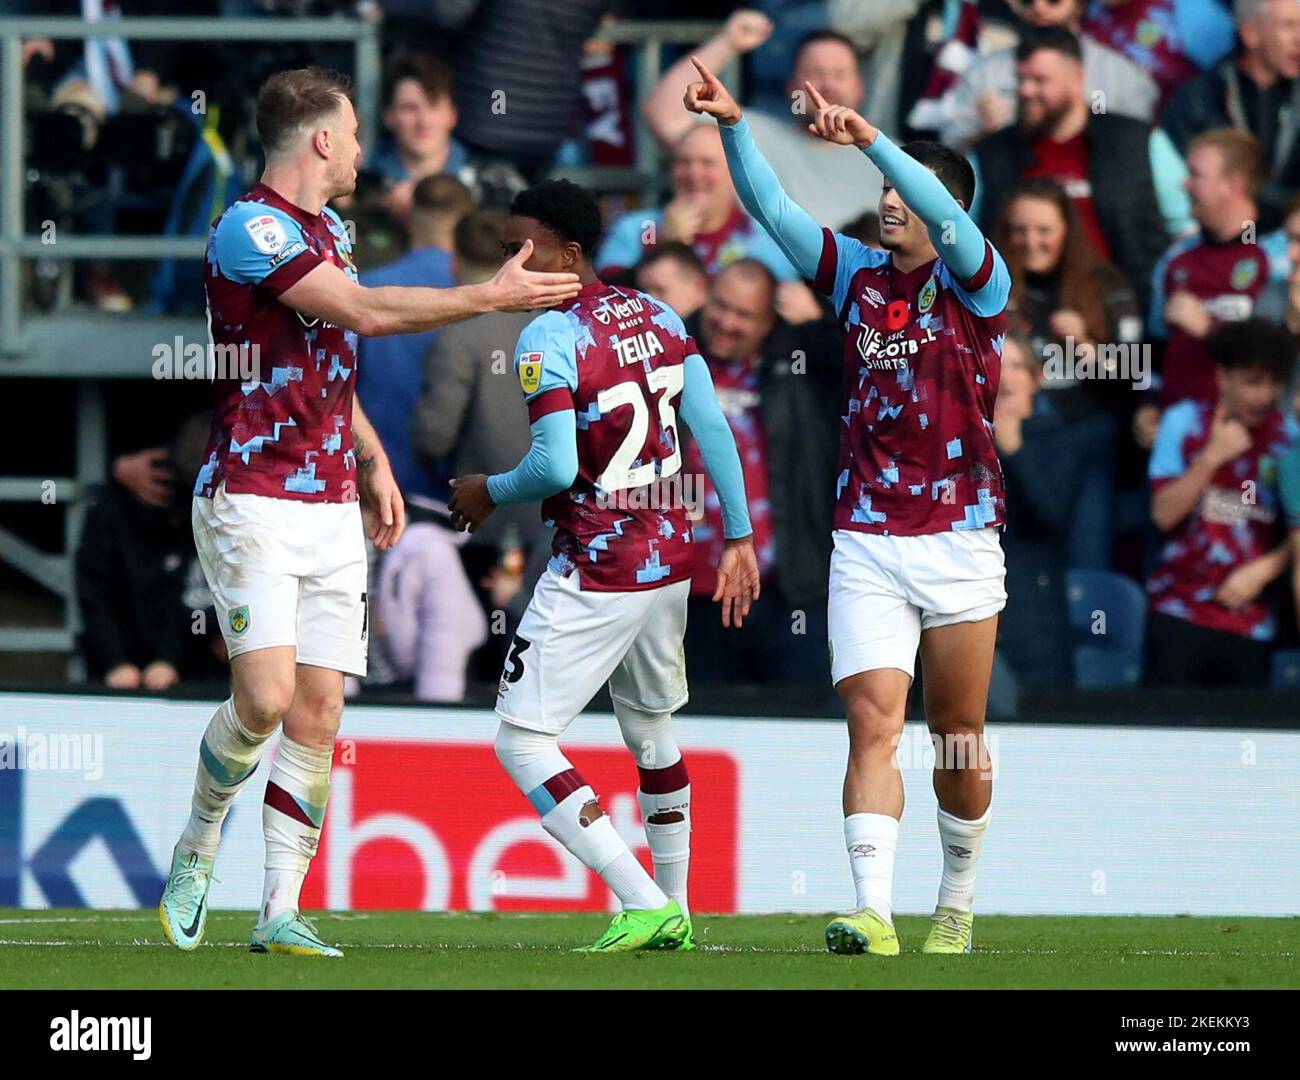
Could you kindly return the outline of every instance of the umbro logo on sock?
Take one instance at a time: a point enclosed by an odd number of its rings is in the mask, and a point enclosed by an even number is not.
[[[850,848],[851,855],[855,857],[871,857],[877,850],[875,846],[870,844],[859,844]]]
[[[947,848],[948,852],[955,857],[964,858],[969,857],[972,853],[972,849],[962,847],[955,844],[950,844]]]

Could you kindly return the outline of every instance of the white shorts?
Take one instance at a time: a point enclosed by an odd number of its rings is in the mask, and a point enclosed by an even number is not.
[[[565,577],[549,569],[540,578],[510,647],[499,688],[495,712],[505,721],[528,730],[561,735],[607,681],[612,699],[651,714],[671,713],[684,705],[688,698],[683,647],[690,580],[650,589],[624,592],[581,591],[577,571]]]
[[[366,551],[359,503],[314,503],[249,494],[228,494],[222,484],[211,498],[193,498],[192,525],[199,559],[211,591],[229,656],[276,646],[296,646],[298,663],[364,676],[367,669],[368,616]]]
[[[834,530],[829,584],[828,623],[833,683],[860,672],[882,668],[896,668],[913,675],[922,630],[985,619],[1001,611],[1006,603],[1004,558],[998,529],[984,528],[919,536],[887,536],[848,530]]]

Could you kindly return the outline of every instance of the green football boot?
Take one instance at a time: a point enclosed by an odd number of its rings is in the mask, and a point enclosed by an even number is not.
[[[268,953],[303,956],[339,958],[343,956],[341,951],[322,942],[313,923],[299,912],[289,911],[277,915],[264,925],[255,928],[250,946],[250,952],[263,954]]]
[[[894,927],[869,908],[862,908],[857,911],[837,917],[828,924],[825,933],[827,950],[842,955],[855,955],[866,954],[886,956],[897,956],[900,950],[898,938]]]
[[[972,952],[973,913],[939,906],[932,917],[932,926],[922,949],[923,954],[963,954]]]
[[[191,951],[198,947],[204,936],[208,912],[207,899],[215,861],[194,852],[183,852],[178,845],[174,850],[169,875],[159,905],[159,917],[167,939],[182,951]]]
[[[666,905],[654,910],[624,910],[617,913],[608,928],[595,943],[572,951],[587,953],[617,953],[650,950],[680,950],[690,934],[690,925],[676,901],[670,900]]]

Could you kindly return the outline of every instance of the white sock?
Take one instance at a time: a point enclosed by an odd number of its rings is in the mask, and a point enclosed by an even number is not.
[[[317,847],[328,799],[333,749],[318,749],[299,744],[283,734],[268,781],[263,808],[263,824],[266,847],[266,871],[260,925],[284,912],[298,910],[301,886]]]
[[[602,810],[597,817],[583,809],[598,802],[596,794],[559,749],[556,736],[524,730],[503,721],[498,731],[495,748],[500,763],[541,815],[541,827],[591,870],[600,875],[625,909],[658,909],[669,900],[642,866]]]
[[[636,760],[639,776],[638,801],[654,869],[654,880],[666,896],[677,902],[685,915],[689,913],[687,896],[688,888],[691,822],[689,776],[672,731],[671,714],[646,712],[614,698],[614,710],[626,745]],[[649,819],[657,815],[681,815],[681,821],[653,822]]]
[[[857,906],[870,908],[885,921],[892,923],[892,882],[899,827],[899,820],[888,815],[871,813],[858,813],[845,817],[844,834],[855,886]]]
[[[689,809],[690,785],[676,791],[653,796],[639,790],[638,795],[648,847],[650,848],[654,870],[654,881],[667,896],[678,903],[684,915],[689,915],[687,895],[688,889],[691,827]],[[683,821],[657,824],[648,820],[652,815],[663,811],[669,806],[682,813]]]
[[[216,857],[223,822],[234,798],[243,784],[256,769],[269,734],[260,735],[248,730],[239,719],[232,698],[222,703],[212,717],[202,739],[192,798],[191,815],[181,836],[180,847],[188,851],[194,851],[210,859]]]
[[[655,880],[648,875],[639,861],[630,850],[625,850],[602,872],[602,878],[618,898],[624,909],[651,910],[663,907],[669,900]]]
[[[939,808],[937,816],[943,856],[943,868],[937,906],[968,912],[973,908],[974,889],[978,859],[991,813],[991,806],[980,818],[972,821],[960,819]]]

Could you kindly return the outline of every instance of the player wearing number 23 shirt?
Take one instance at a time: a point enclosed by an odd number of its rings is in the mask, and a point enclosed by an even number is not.
[[[530,413],[532,447],[514,471],[453,481],[452,517],[458,527],[476,528],[500,503],[541,501],[543,518],[555,527],[553,557],[538,583],[511,646],[499,688],[497,753],[507,772],[537,810],[544,828],[605,882],[623,908],[590,951],[693,948],[686,889],[690,828],[690,784],[669,720],[687,698],[682,642],[696,547],[681,484],[683,421],[690,427],[721,500],[726,541],[716,587],[724,624],[740,624],[760,589],[741,464],[707,367],[675,311],[649,295],[600,282],[590,265],[601,236],[601,213],[592,195],[568,181],[546,181],[516,197],[505,227],[506,254],[532,241],[531,270],[576,271],[583,286],[577,297],[541,315],[523,330],[514,364]],[[606,817],[594,791],[557,747],[559,737],[605,683],[639,774],[639,799],[655,873],[651,878]]]

